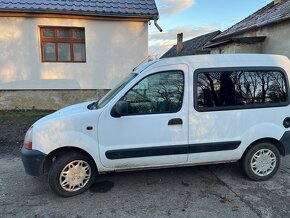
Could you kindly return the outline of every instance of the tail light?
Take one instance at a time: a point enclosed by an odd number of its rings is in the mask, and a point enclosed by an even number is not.
[[[32,148],[32,137],[33,127],[31,126],[26,133],[23,145],[24,147],[25,148],[29,150],[33,149]]]

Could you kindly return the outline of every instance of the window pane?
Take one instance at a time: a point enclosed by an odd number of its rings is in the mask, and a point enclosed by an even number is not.
[[[52,29],[43,28],[41,29],[42,33],[42,36],[46,38],[54,38],[54,30]]]
[[[55,43],[45,43],[41,44],[43,45],[43,61],[56,61],[55,45]]]
[[[83,29],[75,29],[77,30],[73,30],[73,38],[78,39],[85,39],[85,33]]]
[[[75,43],[73,45],[74,57],[74,61],[86,61],[86,55],[85,48],[85,44]]]
[[[160,73],[149,76],[145,78],[136,85],[128,92],[124,98],[124,100],[128,102],[129,106],[129,113],[134,114],[139,114],[162,113],[171,113],[179,111],[181,109],[182,103],[184,84],[183,73],[175,71],[176,72],[168,72]]]
[[[58,29],[57,32],[57,37],[60,38],[69,38],[70,36],[70,34],[69,29]]]
[[[286,85],[284,76],[281,72],[269,71],[236,71],[234,72],[220,72],[202,73],[198,74],[198,89],[197,91],[198,95],[197,99],[198,103],[198,107],[203,108],[226,106],[249,105],[267,104],[285,102],[287,97],[286,92]]]
[[[70,48],[70,43],[58,43],[58,61],[71,61]]]
[[[68,62],[86,62],[86,54],[85,39],[85,35],[84,28],[70,27],[41,27],[40,30],[41,37],[40,37],[42,48],[42,61]]]

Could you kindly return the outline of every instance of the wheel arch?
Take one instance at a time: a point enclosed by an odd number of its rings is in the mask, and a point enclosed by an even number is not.
[[[266,142],[273,144],[278,150],[280,154],[280,155],[285,156],[285,149],[282,143],[278,140],[274,138],[270,138],[270,137],[268,138],[262,138],[255,141],[250,144],[246,149],[243,154],[241,159],[243,159],[246,154],[251,148],[257,144],[261,143]]]
[[[96,170],[97,172],[95,173],[98,173],[98,167],[94,159],[91,154],[90,154],[86,151],[80,148],[76,147],[68,146],[69,147],[64,147],[58,148],[52,151],[46,156],[43,168],[43,172],[46,173],[48,172],[52,164],[55,159],[56,158],[61,155],[65,153],[72,152],[80,153],[87,156],[88,157],[95,163]]]

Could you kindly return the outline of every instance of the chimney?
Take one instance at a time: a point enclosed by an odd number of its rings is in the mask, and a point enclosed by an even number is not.
[[[283,1],[281,0],[273,0],[273,4],[275,5],[281,3]]]
[[[176,53],[177,55],[182,51],[183,47],[183,33],[179,33],[178,35],[177,33],[177,40]]]

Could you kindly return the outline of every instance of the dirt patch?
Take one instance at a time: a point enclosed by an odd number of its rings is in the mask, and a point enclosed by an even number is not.
[[[114,186],[114,182],[108,181],[100,181],[102,182],[98,182],[94,184],[90,187],[90,191],[94,193],[106,193],[111,190]]]
[[[39,119],[53,111],[0,111],[0,156],[7,155],[19,155],[19,151],[22,146],[25,134],[29,127],[35,122]]]

